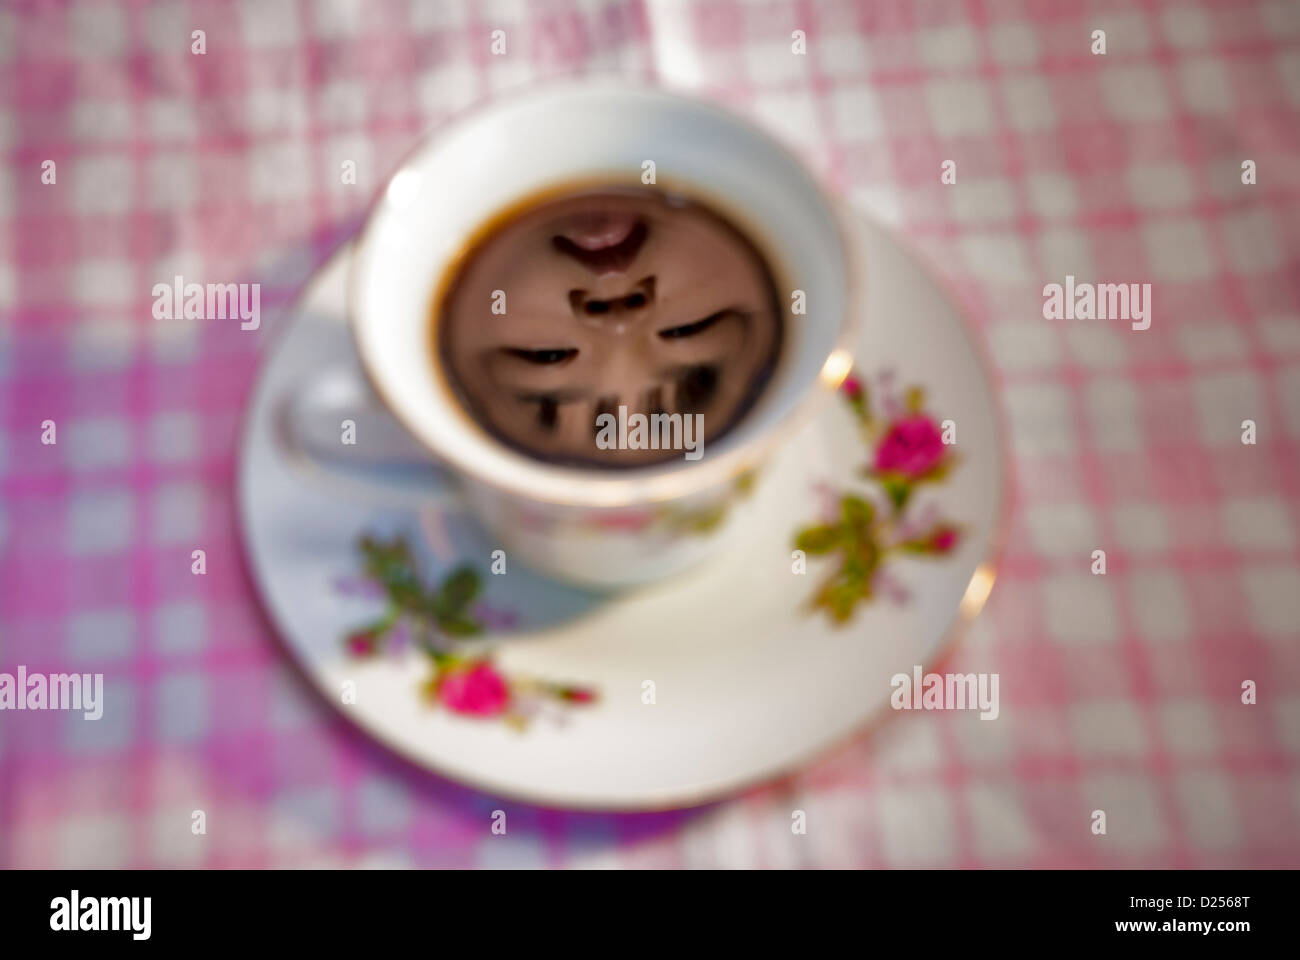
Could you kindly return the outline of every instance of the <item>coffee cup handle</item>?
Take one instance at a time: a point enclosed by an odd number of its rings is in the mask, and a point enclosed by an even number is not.
[[[397,473],[409,479],[410,468],[425,468],[449,478],[449,471],[408,433],[386,408],[354,364],[340,365],[313,372],[311,378],[286,394],[281,410],[281,436],[295,451],[318,466],[350,472],[363,471],[367,478],[385,479]]]

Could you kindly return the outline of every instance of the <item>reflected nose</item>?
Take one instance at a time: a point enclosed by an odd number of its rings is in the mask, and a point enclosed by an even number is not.
[[[629,319],[628,315],[646,310],[654,303],[656,279],[653,275],[643,279],[624,294],[611,298],[599,298],[591,295],[590,291],[575,289],[570,291],[569,298],[573,314],[580,319],[595,320],[603,324],[607,322],[619,322]]]

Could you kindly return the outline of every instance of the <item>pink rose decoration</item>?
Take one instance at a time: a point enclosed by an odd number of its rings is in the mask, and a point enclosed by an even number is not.
[[[447,674],[438,685],[438,697],[445,706],[455,712],[485,717],[494,716],[504,712],[509,700],[509,689],[505,681],[487,661],[481,661],[466,669],[455,670]]]
[[[952,550],[956,544],[958,536],[956,528],[944,526],[937,529],[931,537],[931,545],[934,550],[941,553],[946,553]]]
[[[862,391],[861,381],[855,375],[849,375],[842,383],[841,388],[846,395],[855,399],[861,395]]]
[[[945,452],[940,431],[930,418],[924,415],[914,415],[896,421],[876,451],[875,466],[878,471],[897,473],[910,478],[915,478],[923,475],[935,467],[943,457]]]
[[[364,630],[354,632],[347,637],[347,646],[352,655],[363,656],[375,653],[377,648],[377,637],[373,631]]]

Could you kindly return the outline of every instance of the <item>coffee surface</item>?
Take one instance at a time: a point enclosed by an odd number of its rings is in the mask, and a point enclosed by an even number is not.
[[[683,456],[681,449],[637,449],[635,442],[609,447],[603,414],[635,423],[633,415],[678,414],[701,427],[705,446],[732,427],[753,404],[775,367],[782,339],[781,312],[772,274],[758,251],[738,230],[700,203],[651,187],[590,189],[526,206],[494,225],[466,255],[435,311],[436,353],[452,387],[475,420],[508,445],[544,460],[594,466],[633,466]]]

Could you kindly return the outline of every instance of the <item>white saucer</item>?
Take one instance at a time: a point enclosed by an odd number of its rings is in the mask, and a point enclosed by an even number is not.
[[[987,370],[955,304],[910,253],[870,221],[863,232],[869,304],[857,371],[874,388],[876,371],[891,369],[897,386],[920,385],[934,421],[955,421],[957,462],[944,481],[919,487],[911,504],[961,526],[963,536],[947,556],[896,557],[887,561],[892,590],[881,590],[840,627],[808,601],[834,561],[809,555],[806,576],[792,573],[792,537],[825,511],[818,483],[878,497],[860,469],[870,460],[847,402],[836,400],[761,476],[755,492],[761,516],[738,549],[673,581],[610,597],[561,586],[513,563],[502,577],[489,574],[493,544],[459,504],[445,477],[431,465],[409,464],[386,474],[309,464],[283,441],[283,410],[313,372],[351,362],[353,347],[343,314],[347,246],[322,268],[279,324],[244,423],[239,482],[242,533],[251,569],[276,627],[323,696],[379,741],[423,768],[494,794],[551,807],[640,811],[694,805],[789,771],[837,743],[888,707],[893,675],[931,664],[982,606],[992,585],[1008,484],[1001,426]],[[365,535],[407,537],[430,581],[467,562],[480,571],[490,608],[514,612],[516,626],[474,641],[506,676],[579,684],[599,695],[593,703],[551,702],[522,729],[500,721],[455,713],[424,695],[431,660],[413,648],[358,659],[347,651],[344,636],[374,620],[383,602],[345,587],[362,570],[357,541]],[[350,683],[356,702],[343,702]]]

